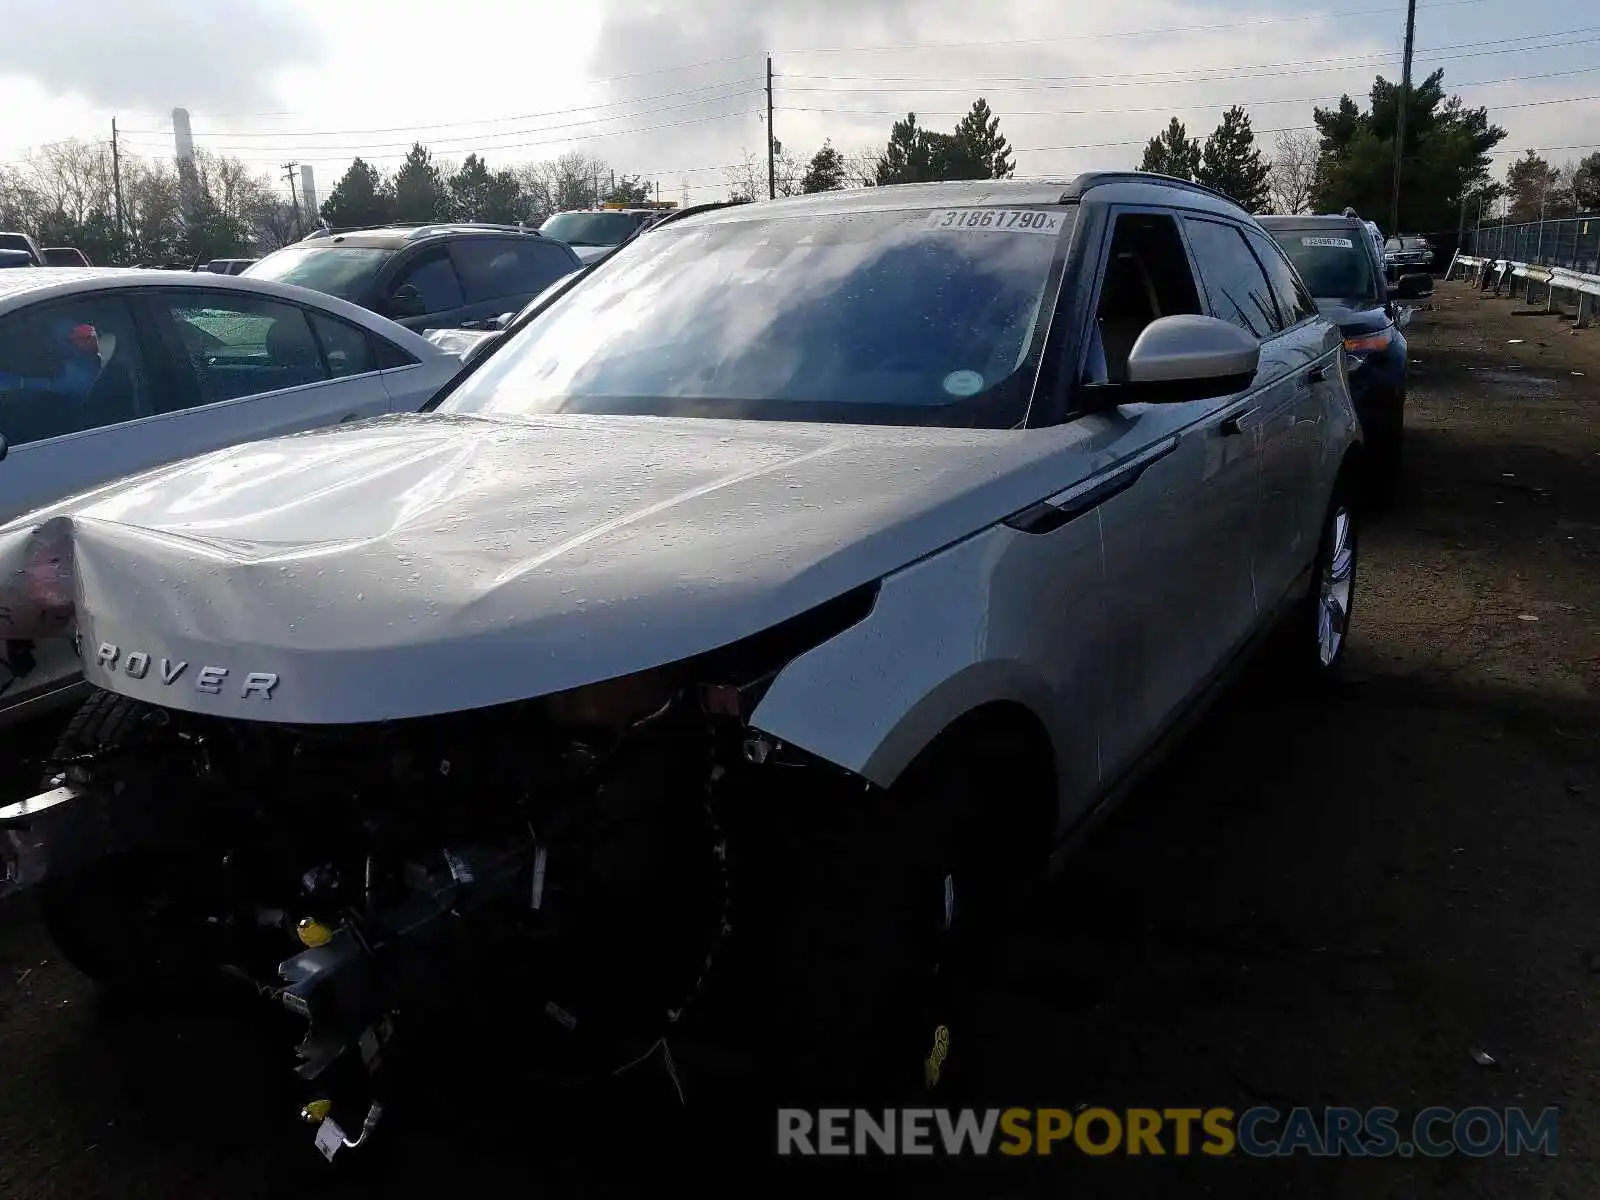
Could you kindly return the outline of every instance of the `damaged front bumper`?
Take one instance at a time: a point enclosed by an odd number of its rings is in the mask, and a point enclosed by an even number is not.
[[[64,815],[66,807],[84,798],[85,790],[63,778],[57,785],[39,794],[0,808],[0,903],[37,885],[48,875],[49,866],[50,826]]]

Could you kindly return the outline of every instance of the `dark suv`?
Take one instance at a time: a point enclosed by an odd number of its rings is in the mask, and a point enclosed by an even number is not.
[[[279,280],[335,295],[416,329],[476,327],[499,314],[518,309],[556,280],[583,265],[569,245],[514,226],[435,223],[328,233],[295,243],[262,258],[242,272],[244,276]]]
[[[22,252],[29,256],[31,266],[44,266],[42,253],[36,241],[29,235],[18,232],[0,232],[0,249]]]
[[[1258,216],[1257,221],[1270,232],[1297,268],[1323,315],[1339,325],[1343,336],[1350,392],[1362,424],[1372,469],[1369,478],[1374,500],[1391,500],[1400,475],[1407,371],[1407,348],[1394,300],[1415,297],[1428,289],[1426,276],[1410,275],[1390,284],[1365,222],[1354,216]]]

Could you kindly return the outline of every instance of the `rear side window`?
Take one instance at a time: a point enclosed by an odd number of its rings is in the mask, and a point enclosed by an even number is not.
[[[1232,322],[1261,339],[1271,337],[1281,326],[1269,281],[1238,229],[1230,225],[1202,219],[1185,218],[1185,226],[1200,276],[1214,316]]]
[[[1285,327],[1292,326],[1316,314],[1316,306],[1305,286],[1285,257],[1280,247],[1268,236],[1253,229],[1247,231],[1246,236],[1267,276]]]
[[[337,378],[366,373],[375,369],[373,350],[366,331],[335,318],[313,311],[308,314],[331,377]]]
[[[322,381],[328,377],[328,369],[305,312],[293,304],[240,293],[185,292],[174,294],[164,290],[157,301],[170,314],[179,343],[197,385],[199,404],[208,404]]]
[[[388,339],[374,335],[373,342],[377,368],[383,370],[398,369],[417,364],[419,360],[412,354]]]
[[[132,315],[122,298],[97,294],[11,313],[0,319],[0,432],[12,447],[128,421],[152,414],[151,382]]]
[[[515,239],[469,238],[452,241],[450,248],[467,304],[513,296],[529,296],[542,291],[554,281],[578,268],[563,248],[529,237]]]

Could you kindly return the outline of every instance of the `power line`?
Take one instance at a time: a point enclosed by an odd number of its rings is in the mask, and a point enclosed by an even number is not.
[[[713,96],[629,113],[619,113],[577,121],[481,134],[467,134],[445,139],[433,147],[443,153],[462,153],[474,150],[500,151],[536,148],[552,144],[628,136],[743,115],[739,112],[714,114],[679,122],[671,122],[643,127],[610,130],[590,135],[569,135],[533,141],[505,141],[501,139],[522,137],[528,134],[545,134],[627,120],[660,112],[677,111],[701,104],[735,100],[757,93],[760,88],[748,87]],[[376,159],[400,157],[410,148],[411,142],[342,144],[337,145],[319,144],[306,146],[301,142],[297,148],[325,152],[325,156],[310,161],[331,162],[349,154],[362,154]],[[211,141],[209,148],[215,151],[259,151],[273,158],[286,147],[266,146],[248,146],[224,140]],[[853,112],[863,116],[878,115],[867,110],[840,110],[819,106],[811,108],[784,106],[788,111]],[[1063,110],[1057,115],[1092,115],[1096,112],[1107,114],[1141,111],[1137,109],[1100,109],[1091,111]],[[1048,90],[1064,87],[1089,86],[1083,81],[1059,80],[1032,86]],[[792,91],[810,90],[814,93],[845,92],[873,93],[882,89],[821,88],[813,89],[791,88]],[[1573,72],[1551,72],[1540,75],[1506,77],[1505,81],[1549,77]],[[1168,84],[1208,81],[1203,79],[1187,80],[1161,79],[1139,85]],[[230,135],[289,138],[288,134]],[[1569,40],[1567,44],[1600,41],[1599,37],[1585,39]],[[1119,83],[1133,87],[1127,76],[1117,77]],[[1308,73],[1303,70],[1275,72],[1273,74],[1293,74]],[[1304,68],[1322,60],[1308,60],[1297,65]],[[165,137],[152,131],[144,131],[144,137]],[[332,132],[319,135],[306,133],[299,136],[336,136]],[[1263,105],[1280,102],[1263,100],[1252,102]],[[1225,78],[1237,79],[1249,77],[1235,74]],[[1167,106],[1157,107],[1206,107],[1202,105],[1188,106]],[[829,78],[823,77],[797,76],[793,78]],[[1049,113],[1024,114],[1017,115],[1053,115]],[[1483,45],[1488,43],[1464,43],[1464,45]],[[1582,68],[1583,72],[1600,68]],[[1481,86],[1475,83],[1460,86]],[[148,148],[152,143],[140,143]]]
[[[558,124],[506,130],[481,134],[467,134],[440,139],[448,143],[475,144],[493,139],[554,132],[560,130],[587,127],[612,121],[625,120],[693,107],[710,102],[740,99],[757,93],[760,89],[752,86],[745,86],[739,90],[715,97],[663,106],[635,113],[617,114]],[[418,139],[412,138],[400,142],[376,143],[365,142],[354,145],[311,144],[305,148],[316,150],[360,150],[364,148],[376,151],[395,148],[408,149]],[[214,145],[230,146],[235,144],[218,140]],[[503,147],[485,145],[484,149],[498,149]],[[734,114],[714,114],[707,119]],[[155,136],[152,131],[144,131],[146,136]],[[287,137],[290,135],[258,135]],[[255,147],[259,149],[272,149],[272,147]]]
[[[948,93],[970,95],[974,88],[969,84],[949,86],[945,85],[908,88],[877,88],[789,86],[783,90],[787,93],[826,95],[871,95],[875,94],[914,95]],[[1490,80],[1466,81],[1450,84],[1452,90],[1495,85],[1513,82],[1524,82],[1592,73],[1600,70],[1598,65],[1557,71],[1508,76]],[[1180,86],[1190,83],[1205,83],[1213,80],[1196,80],[1139,82],[1122,85],[1079,85],[1050,82],[1008,84],[997,90],[1008,92],[1049,91],[1078,86],[1093,87],[1127,86],[1132,87],[1161,86]],[[1322,73],[1310,71],[1272,72],[1269,77]],[[1241,104],[1277,102],[1273,101],[1234,101]],[[1360,68],[1334,68],[1335,71]],[[1313,97],[1308,99],[1323,99],[1327,97]],[[1095,109],[1102,112],[1115,110]]]
[[[725,81],[648,96],[534,113],[411,126],[322,130],[229,131],[221,136],[246,138],[283,138],[349,136],[418,132],[455,128],[463,126],[502,123],[569,115],[600,109],[652,102],[674,97],[733,87],[747,90],[756,85],[751,81]],[[164,137],[170,136],[170,129],[131,129],[123,132]],[[675,107],[686,107],[696,103],[709,102],[742,94],[741,90],[726,97],[710,96]],[[644,113],[618,113],[602,119],[622,119],[648,114]]]
[[[908,52],[950,48],[998,47],[1066,42],[1089,41],[1233,30],[1268,25],[1379,15],[1391,15],[1405,10],[1392,7],[1376,8],[1258,18],[1246,21],[1175,27],[1156,27],[1137,30],[1115,31],[1031,38],[991,40],[970,40],[871,46],[841,47],[785,48],[774,53],[792,55],[842,53]],[[1423,11],[1483,4],[1490,0],[1440,0],[1433,4],[1420,6]]]
[[[747,116],[747,111],[714,114],[651,126],[612,130],[590,134],[561,136],[537,141],[488,145],[471,138],[446,139],[449,144],[430,144],[429,149],[440,154],[518,150],[636,135],[709,122]],[[308,149],[336,153],[332,156],[308,161],[334,161],[336,157],[354,154],[373,159],[403,157],[413,143],[408,141],[378,145],[366,143],[351,145],[315,145]],[[213,151],[247,150],[259,154],[272,152],[274,148],[256,146],[240,147],[222,142],[212,142],[206,147]],[[551,126],[529,130],[505,131],[490,137],[510,137],[528,133],[545,133],[561,127]],[[593,122],[580,122],[573,125],[589,124]],[[459,144],[470,141],[471,145]]]
[[[695,175],[714,171],[719,172],[737,168],[742,164],[716,164],[691,168],[674,167],[670,168],[633,170],[628,173],[645,177],[683,175]],[[160,155],[124,153],[123,158],[136,158],[148,161],[167,161]],[[349,161],[345,158],[309,159],[301,157],[298,161],[302,164],[309,163],[313,165],[323,162],[338,162]],[[278,163],[276,158],[259,158],[240,158],[245,163]],[[386,157],[403,158],[403,154]]]
[[[1401,57],[1401,51],[1387,51],[1357,56],[1339,56],[1274,63],[1239,64],[1227,67],[1106,75],[1070,75],[1055,77],[1032,75],[986,75],[952,76],[946,73],[937,77],[941,82],[956,79],[965,81],[1003,83],[1009,80],[1055,82],[1060,86],[1096,86],[1148,79],[1158,83],[1208,82],[1304,73],[1303,69],[1332,64],[1334,69],[1344,69]],[[1434,56],[1434,61],[1453,61],[1458,59],[1582,45],[1600,41],[1600,37],[1576,38],[1572,34],[1600,33],[1600,25],[1565,31],[1442,46],[1415,52]],[[777,78],[888,83],[913,83],[929,81],[930,76],[843,75],[780,73]],[[1561,42],[1551,46],[1512,46],[1512,42],[1525,42],[1537,38],[1560,38]],[[1445,55],[1440,51],[1492,46],[1479,52]],[[1191,76],[1202,69],[1226,73],[1187,78],[1173,78],[1177,76]],[[1236,74],[1245,71],[1266,72],[1258,77]]]
[[[1013,147],[1013,153],[1049,153],[1080,150],[1116,148],[1145,145],[1150,139],[1143,137],[1135,139],[1097,143],[1085,143],[1040,147]],[[1521,154],[1530,149],[1537,153],[1589,150],[1600,148],[1600,143],[1589,145],[1576,145],[1533,147],[1521,147],[1491,150],[1484,153],[1489,156],[1498,156],[1508,154]],[[1303,125],[1254,130],[1257,136],[1271,134],[1295,132],[1318,132],[1318,127],[1314,125]]]
[[[1222,108],[1238,105],[1246,108],[1279,105],[1338,101],[1341,95],[1264,100],[1234,101],[1218,101],[1179,105],[1159,105],[1136,108],[1101,108],[1078,110],[1049,109],[1045,110],[1006,110],[1003,114],[1006,118],[1019,117],[1134,115],[1148,113],[1170,113]],[[780,106],[779,111],[844,115],[880,118],[903,116],[901,110],[872,110],[848,108]],[[1600,94],[1563,98],[1555,98],[1495,105],[1496,111],[1579,102],[1600,101]],[[918,117],[959,117],[967,115],[968,110],[917,110]]]

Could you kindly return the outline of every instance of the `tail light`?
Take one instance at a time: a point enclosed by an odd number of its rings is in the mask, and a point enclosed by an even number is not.
[[[1377,332],[1347,337],[1344,342],[1344,348],[1347,353],[1354,355],[1364,355],[1385,349],[1392,340],[1392,329],[1386,328]]]

